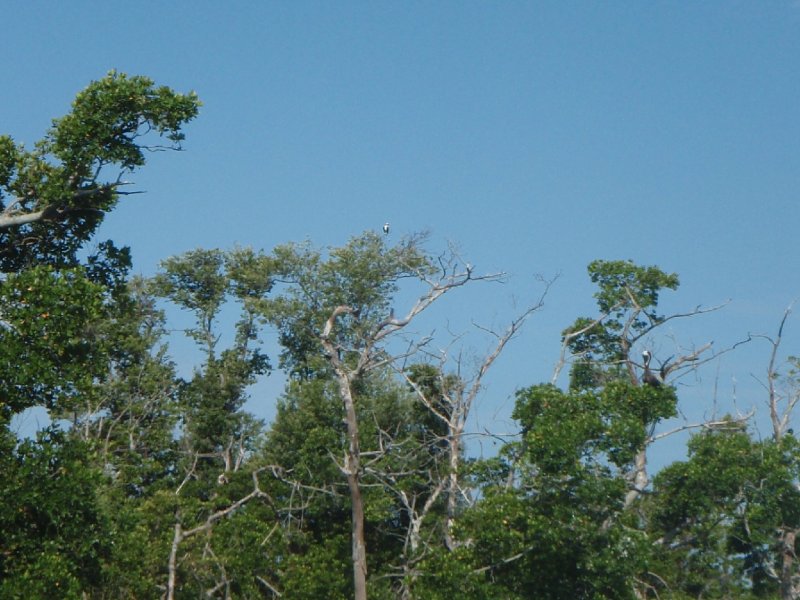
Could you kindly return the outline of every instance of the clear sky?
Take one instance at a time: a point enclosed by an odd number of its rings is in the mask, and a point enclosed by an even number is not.
[[[483,426],[505,429],[514,389],[548,379],[559,350],[559,332],[581,314],[593,315],[592,289],[584,268],[593,259],[629,259],[680,274],[682,288],[664,297],[665,309],[682,310],[732,301],[720,313],[677,326],[648,342],[657,354],[671,354],[676,341],[686,346],[713,340],[718,349],[752,333],[773,333],[787,304],[800,295],[797,234],[800,215],[800,4],[795,0],[745,0],[677,2],[345,2],[92,2],[4,1],[0,29],[1,62],[0,131],[30,144],[40,137],[52,118],[64,114],[76,92],[111,69],[148,76],[182,91],[196,90],[205,106],[188,129],[184,153],[156,154],[134,182],[148,193],[127,198],[106,222],[100,235],[132,246],[137,273],[152,274],[161,259],[197,247],[248,245],[269,250],[276,244],[308,238],[320,246],[335,245],[389,220],[393,236],[429,229],[434,252],[452,240],[480,271],[509,271],[510,283],[465,293],[447,306],[447,324],[456,331],[469,327],[470,319],[499,326],[539,291],[533,276],[560,276],[545,305],[497,365],[477,412]],[[751,344],[682,387],[683,408],[691,417],[710,413],[713,395],[746,408],[764,399],[752,375],[762,376],[769,355],[765,344]],[[279,385],[259,387],[249,408],[269,417]],[[788,324],[784,352],[799,354],[800,313]]]

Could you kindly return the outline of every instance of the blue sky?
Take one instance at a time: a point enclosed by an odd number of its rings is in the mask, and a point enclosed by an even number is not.
[[[0,130],[30,144],[41,136],[51,118],[64,114],[76,92],[111,69],[148,76],[182,91],[196,90],[205,106],[188,129],[184,153],[156,154],[134,182],[148,193],[127,198],[108,219],[101,234],[132,246],[137,272],[152,274],[161,259],[197,247],[272,246],[308,238],[320,246],[337,245],[388,220],[394,236],[428,229],[433,252],[453,241],[479,270],[510,272],[508,284],[469,291],[445,306],[441,316],[453,330],[468,329],[470,320],[500,326],[540,291],[534,275],[559,276],[544,307],[498,363],[476,413],[482,425],[507,430],[514,389],[547,379],[559,352],[559,331],[581,314],[593,314],[592,289],[584,270],[591,259],[629,259],[680,274],[682,287],[663,298],[666,311],[731,302],[722,312],[676,326],[648,343],[667,355],[677,340],[686,346],[713,340],[718,348],[754,333],[773,333],[786,306],[800,294],[796,229],[800,223],[800,4],[791,0],[664,2],[81,2],[4,2],[0,69],[5,91],[0,97]],[[768,347],[752,344],[710,367],[682,391],[687,415],[709,414],[715,392],[719,401],[758,406],[763,397],[753,379],[767,368]],[[281,385],[277,378],[254,391],[253,412],[268,417]],[[798,355],[800,315],[789,322],[783,350]]]

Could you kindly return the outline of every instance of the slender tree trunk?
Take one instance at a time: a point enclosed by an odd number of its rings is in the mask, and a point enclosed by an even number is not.
[[[645,444],[637,453],[634,459],[633,470],[630,476],[632,487],[625,496],[624,507],[629,508],[647,486],[649,483],[649,478],[647,470],[647,441]],[[627,365],[630,380],[633,386],[640,386],[641,384],[634,369],[632,361],[628,360]],[[623,337],[623,347],[627,357],[630,348],[627,340]]]
[[[787,530],[783,532],[781,541],[782,553],[781,576],[780,586],[781,594],[781,600],[794,600],[797,598],[793,583],[795,553],[796,531],[792,530]]]
[[[360,449],[358,431],[358,422],[349,379],[345,373],[339,372],[340,395],[344,402],[348,439],[348,448],[345,460],[344,470],[347,478],[351,502],[352,526],[352,557],[354,581],[354,600],[367,600],[367,558],[364,527],[364,505],[360,485]]]
[[[342,305],[335,308],[327,320],[320,339],[338,381],[339,393],[344,405],[348,440],[348,445],[342,470],[347,479],[351,502],[352,536],[352,557],[354,581],[354,600],[367,600],[367,555],[365,539],[364,506],[360,485],[360,449],[358,423],[351,383],[362,372],[359,367],[351,371],[342,363],[339,357],[340,348],[331,340],[330,336],[338,316],[353,313],[353,308]]]
[[[348,474],[348,483],[350,490],[352,509],[352,556],[354,580],[354,600],[367,600],[366,576],[367,574],[366,549],[364,531],[364,508],[361,494],[359,478],[357,474]]]
[[[174,534],[169,557],[168,566],[168,583],[167,587],[166,600],[173,600],[175,591],[177,563],[177,554],[179,545],[183,539],[182,528],[180,522],[176,522],[174,530]],[[176,519],[178,518],[176,514]]]
[[[450,424],[450,430],[448,438],[449,468],[447,490],[447,501],[446,505],[447,517],[445,535],[445,542],[448,549],[455,550],[456,543],[452,535],[452,530],[455,523],[459,487],[458,483],[459,479],[460,453],[460,437],[463,429],[459,426],[454,427]]]
[[[625,508],[630,507],[639,496],[649,483],[649,479],[647,471],[647,453],[645,447],[635,455],[634,462],[633,471],[630,478],[633,488],[626,495],[624,504]]]

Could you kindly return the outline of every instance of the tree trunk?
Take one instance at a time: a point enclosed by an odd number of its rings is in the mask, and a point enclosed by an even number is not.
[[[364,510],[358,474],[354,473],[347,476],[351,499],[352,511],[352,556],[354,580],[354,600],[367,600],[366,580],[367,570],[365,536],[364,531]]]
[[[781,592],[781,600],[796,600],[796,596],[793,583],[795,553],[796,531],[792,530],[787,530],[783,532],[781,542],[782,556],[780,588]]]
[[[629,475],[632,488],[627,493],[625,497],[624,504],[625,509],[629,508],[649,484],[649,479],[647,469],[647,440],[644,445],[637,453],[634,459],[633,470]],[[633,364],[630,359],[626,361],[631,384],[634,386],[640,386],[641,384],[634,369]],[[622,342],[624,351],[626,356],[629,354],[630,346],[627,339],[623,338]]]
[[[174,529],[174,534],[169,557],[168,566],[168,580],[166,596],[166,600],[174,600],[176,581],[177,559],[178,548],[183,538],[182,528],[180,522],[176,522]],[[176,513],[176,521],[179,517]]]
[[[344,470],[347,478],[351,501],[352,535],[352,557],[354,581],[354,600],[367,600],[367,587],[366,583],[367,565],[364,525],[364,506],[360,486],[360,448],[358,436],[358,422],[349,379],[345,373],[338,372],[341,398],[344,402],[348,439],[348,448],[345,460]]]
[[[649,483],[649,479],[647,471],[647,452],[645,447],[640,450],[635,456],[634,461],[633,471],[630,478],[633,489],[629,490],[625,497],[624,508],[629,508],[647,486]]]
[[[459,488],[458,482],[459,476],[458,472],[460,464],[460,438],[462,431],[462,427],[449,424],[450,430],[448,437],[449,453],[449,468],[447,490],[447,501],[446,505],[447,517],[445,535],[445,543],[449,550],[454,550],[456,546],[456,542],[452,535],[452,531],[454,526],[456,517]]]

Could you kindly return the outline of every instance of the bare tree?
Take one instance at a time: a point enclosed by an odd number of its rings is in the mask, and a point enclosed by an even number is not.
[[[770,344],[770,355],[767,368],[766,382],[761,382],[767,393],[767,402],[774,441],[779,444],[787,433],[794,410],[800,400],[800,380],[797,375],[800,364],[796,358],[790,358],[790,374],[782,377],[778,370],[778,360],[780,347],[783,340],[785,326],[793,308],[793,303],[785,309],[775,336],[761,335],[753,336],[764,339]],[[780,555],[780,573],[773,569],[768,573],[778,581],[782,600],[795,600],[800,594],[800,585],[797,570],[796,542],[799,529],[782,523],[778,531]]]
[[[482,389],[485,376],[510,340],[517,335],[527,319],[542,307],[550,282],[537,302],[531,305],[512,321],[504,331],[500,332],[482,327],[480,329],[495,338],[495,345],[481,361],[472,377],[465,380],[460,357],[456,359],[456,376],[448,375],[446,368],[449,357],[447,351],[440,352],[436,366],[442,398],[435,399],[430,397],[422,387],[404,372],[405,379],[412,387],[420,400],[431,413],[445,425],[447,430],[448,468],[446,479],[440,484],[444,489],[447,500],[447,526],[445,534],[446,544],[451,550],[455,548],[456,542],[452,535],[453,526],[456,518],[459,499],[466,498],[466,492],[462,487],[460,481],[461,463],[463,459],[463,440],[467,423],[476,398]]]
[[[786,433],[789,427],[789,423],[794,409],[800,400],[800,387],[797,380],[789,378],[784,380],[785,385],[782,390],[779,385],[781,377],[778,371],[778,356],[783,337],[784,329],[793,308],[793,303],[785,310],[780,322],[776,336],[758,335],[753,337],[765,339],[769,344],[771,349],[767,370],[767,381],[761,384],[766,388],[768,408],[773,431],[773,438],[779,442]]]

